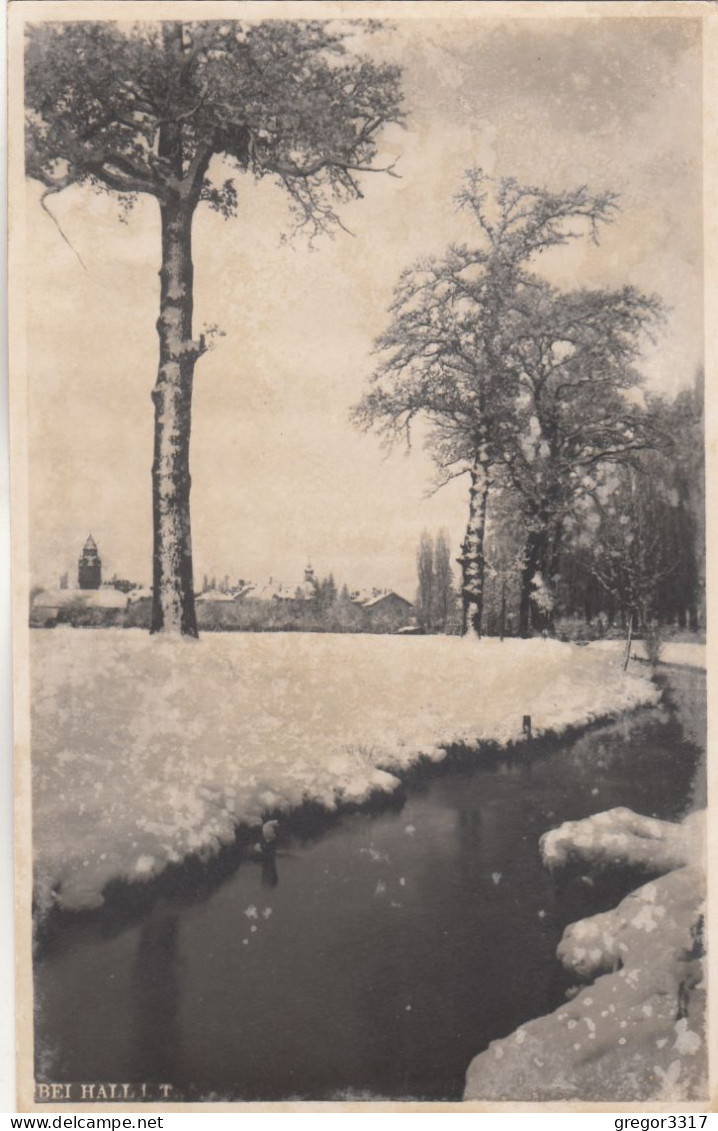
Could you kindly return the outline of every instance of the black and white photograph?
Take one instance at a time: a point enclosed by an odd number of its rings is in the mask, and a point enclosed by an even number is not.
[[[704,349],[706,43],[715,13],[710,4],[285,2],[16,1],[9,6],[10,389],[17,860],[18,1110],[234,1110],[257,1105],[442,1110],[710,1110],[707,968],[707,762],[706,439],[712,373]]]

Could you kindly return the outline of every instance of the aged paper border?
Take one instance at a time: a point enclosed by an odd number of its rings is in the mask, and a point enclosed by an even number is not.
[[[703,163],[705,303],[707,486],[708,749],[711,753],[718,728],[718,690],[714,673],[718,649],[711,646],[718,621],[718,596],[714,601],[711,582],[717,576],[718,520],[712,509],[718,475],[718,351],[709,314],[718,295],[718,6],[709,0],[389,0],[133,0],[10,0],[8,7],[8,61],[9,321],[12,539],[15,786],[15,882],[17,1111],[69,1114],[68,1104],[35,1103],[33,1072],[33,1006],[31,952],[31,872],[32,850],[29,731],[28,520],[27,371],[24,294],[33,281],[24,253],[26,225],[23,158],[23,29],[26,22],[41,20],[176,18],[199,15],[203,18],[328,18],[346,16],[401,19],[542,18],[700,18],[703,26]],[[710,1102],[689,1104],[543,1103],[316,1103],[304,1102],[270,1103],[115,1104],[79,1103],[71,1111],[104,1113],[195,1112],[395,1113],[584,1112],[701,1112],[718,1110],[718,1042],[710,1039],[718,1030],[718,993],[712,992],[707,1003],[710,1056]],[[718,940],[718,822],[708,821],[709,902],[708,937]],[[718,766],[708,759],[709,815],[718,798]],[[709,947],[711,983],[718,979],[718,945]]]

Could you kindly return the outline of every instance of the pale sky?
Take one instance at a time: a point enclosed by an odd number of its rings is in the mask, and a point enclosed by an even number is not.
[[[596,246],[586,242],[548,256],[535,267],[563,286],[632,285],[661,294],[671,311],[658,343],[647,351],[644,369],[650,387],[671,393],[691,382],[702,359],[700,23],[695,19],[397,20],[373,48],[403,65],[409,127],[385,132],[382,157],[396,158],[401,180],[375,175],[364,179],[365,199],[345,208],[341,216],[356,238],[340,233],[310,251],[303,242],[279,244],[290,220],[279,189],[240,177],[238,218],[226,222],[203,207],[195,217],[195,328],[217,323],[226,334],[196,368],[192,449],[194,574],[299,581],[306,561],[352,586],[387,585],[412,598],[416,587],[414,558],[420,532],[448,528],[456,552],[464,530],[466,486],[460,481],[428,498],[433,468],[420,446],[386,456],[375,436],[358,433],[347,420],[372,368],[371,343],[386,325],[386,310],[400,270],[421,255],[442,252],[449,240],[475,240],[474,227],[450,202],[466,168],[481,165],[488,173],[561,190],[584,183],[620,194],[621,213]],[[147,583],[151,576],[152,389],[157,365],[159,226],[156,201],[143,199],[123,225],[113,198],[73,189],[49,202],[87,268],[85,272],[38,204],[39,187],[29,183],[27,213],[32,582],[54,586],[64,570],[75,580],[77,556],[90,530],[98,543],[105,572]]]

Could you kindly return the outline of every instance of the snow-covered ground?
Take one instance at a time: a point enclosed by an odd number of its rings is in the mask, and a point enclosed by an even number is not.
[[[702,669],[706,669],[706,645],[687,641],[667,641],[662,645],[659,658],[660,662],[673,665],[694,667]],[[611,640],[607,641],[595,641],[589,646],[594,650],[604,650],[611,653],[617,657],[624,654],[625,643],[621,641]],[[645,660],[646,656],[645,647],[641,639],[633,642],[631,653],[633,658]]]
[[[544,834],[539,842],[544,864],[553,869],[579,858],[595,867],[610,866],[619,862],[651,872],[668,872],[701,859],[704,839],[704,812],[692,813],[680,825],[638,814],[624,807],[619,807],[575,821],[568,821]]]
[[[37,897],[46,907],[52,898],[68,908],[96,906],[109,879],[143,880],[191,853],[210,854],[232,839],[237,823],[257,824],[271,812],[314,800],[330,809],[343,802],[364,802],[373,791],[392,791],[399,781],[391,771],[406,767],[422,753],[439,760],[450,743],[507,742],[521,737],[523,715],[531,715],[534,734],[575,726],[659,699],[644,667],[624,674],[613,651],[541,640],[473,641],[456,638],[301,634],[207,634],[199,643],[153,638],[141,630],[57,630],[32,632],[34,835]]]

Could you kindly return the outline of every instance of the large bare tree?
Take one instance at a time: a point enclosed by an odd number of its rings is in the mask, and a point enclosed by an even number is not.
[[[193,378],[196,363],[208,347],[207,339],[193,331],[193,216],[202,201],[228,218],[237,212],[236,173],[274,180],[287,194],[297,225],[315,236],[340,224],[336,204],[361,196],[360,176],[382,168],[376,163],[378,138],[385,124],[402,120],[398,69],[356,53],[358,37],[375,31],[375,23],[267,20],[253,23],[224,20],[184,23],[173,20],[161,23],[65,22],[29,26],[26,54],[26,172],[46,186],[42,200],[76,184],[116,193],[125,207],[140,193],[157,200],[161,227],[161,260],[158,328],[159,366],[153,392],[155,422],[152,485],[154,533],[152,630],[196,635],[190,519],[190,437]]]
[[[617,204],[612,193],[592,194],[585,186],[561,192],[523,185],[510,178],[494,180],[479,170],[470,170],[456,200],[474,221],[480,238],[478,244],[451,245],[443,256],[421,260],[404,271],[395,292],[390,324],[376,344],[380,357],[370,388],[355,411],[355,419],[365,427],[375,427],[390,440],[408,435],[417,417],[429,422],[431,450],[439,467],[439,484],[459,475],[469,475],[469,515],[461,553],[463,630],[481,634],[485,570],[484,551],[488,500],[493,478],[520,441],[525,422],[522,410],[522,361],[517,349],[526,319],[526,296],[543,284],[529,269],[530,263],[543,253],[588,233],[595,239],[599,225],[610,220]]]

